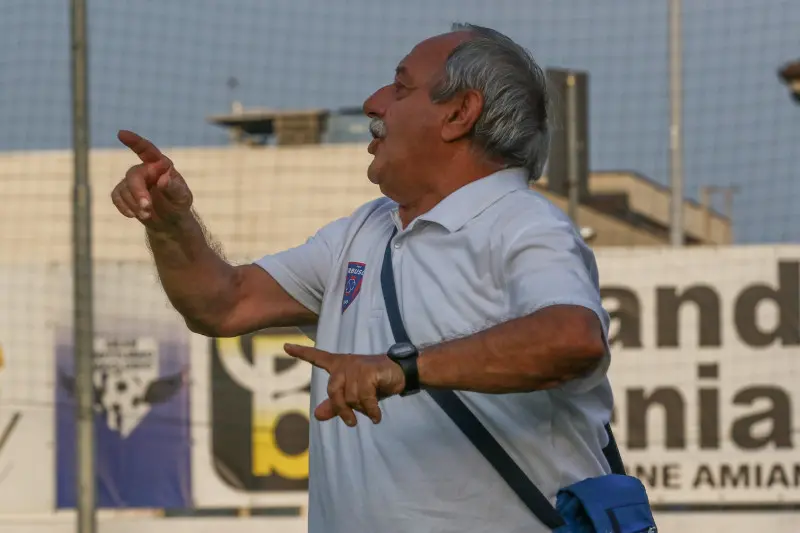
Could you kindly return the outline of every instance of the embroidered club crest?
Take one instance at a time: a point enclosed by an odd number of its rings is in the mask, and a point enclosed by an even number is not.
[[[342,313],[344,313],[360,292],[361,287],[365,270],[365,263],[355,262],[349,262],[347,267],[342,304]]]

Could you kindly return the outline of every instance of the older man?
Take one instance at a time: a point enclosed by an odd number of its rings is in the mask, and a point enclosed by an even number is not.
[[[609,420],[613,399],[606,376],[609,359],[606,341],[608,317],[601,305],[595,260],[565,215],[527,185],[541,174],[548,150],[546,81],[542,71],[525,50],[495,30],[461,24],[452,31],[420,42],[397,66],[394,80],[374,93],[364,104],[374,138],[368,149],[374,157],[367,174],[385,196],[324,227],[304,244],[244,266],[231,266],[218,255],[192,209],[192,193],[170,160],[147,140],[123,130],[118,137],[141,158],[111,194],[120,212],[143,222],[165,292],[192,331],[211,336],[236,336],[266,327],[316,325],[316,348],[286,346],[287,353],[314,364],[311,393],[315,416],[310,429],[309,529],[312,533],[527,532],[546,530],[431,397],[430,390],[453,390],[551,502],[560,487],[610,471],[602,450],[609,440],[603,425]],[[381,289],[381,269],[385,256],[391,261],[403,321],[413,343],[396,344]]]

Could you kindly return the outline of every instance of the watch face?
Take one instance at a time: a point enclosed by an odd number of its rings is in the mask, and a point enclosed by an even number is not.
[[[399,343],[392,346],[387,354],[392,358],[399,359],[403,359],[416,356],[417,354],[417,349],[412,344],[408,343]]]

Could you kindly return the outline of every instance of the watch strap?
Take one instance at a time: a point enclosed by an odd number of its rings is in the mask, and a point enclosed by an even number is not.
[[[405,377],[405,386],[400,395],[405,396],[419,392],[420,386],[418,368],[418,355],[413,355],[415,356],[393,359],[402,369]]]

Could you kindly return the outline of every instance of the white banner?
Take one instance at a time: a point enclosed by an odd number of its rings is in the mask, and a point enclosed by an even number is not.
[[[27,265],[0,265],[0,372],[0,514],[49,512],[53,509],[55,492],[53,381],[53,334],[49,322],[49,303],[50,283],[47,268]]]
[[[729,504],[800,503],[800,455],[798,451],[800,359],[800,246],[673,250],[611,249],[597,251],[604,302],[612,317],[613,360],[610,374],[616,397],[615,432],[629,471],[645,481],[654,504],[719,503]],[[295,330],[276,330],[234,339],[210,339],[188,333],[158,287],[150,264],[102,265],[97,271],[97,346],[112,346],[142,372],[121,376],[147,389],[145,406],[135,400],[128,411],[119,390],[98,406],[98,436],[104,435],[103,471],[107,506],[304,507],[307,499],[308,389],[310,367],[282,354],[283,342],[312,342]],[[55,369],[70,377],[69,269],[25,266],[0,266],[0,490],[0,513],[49,512],[55,505],[57,473],[61,506],[69,506],[70,465],[55,465],[56,455],[66,462],[75,454],[55,442],[55,427],[65,444],[71,443],[68,382],[56,388]],[[63,417],[54,417],[54,403],[65,402]],[[171,480],[150,483],[144,474]],[[190,375],[189,391],[182,376]],[[109,408],[122,415],[110,418]],[[163,463],[178,466],[168,472]]]
[[[647,486],[653,503],[697,503],[756,504],[769,502],[800,503],[800,457],[797,432],[800,427],[800,333],[800,247],[739,247],[720,249],[687,249],[683,251],[605,250],[598,254],[605,306],[612,315],[612,364],[610,373],[615,393],[615,431],[629,473],[637,475]]]

